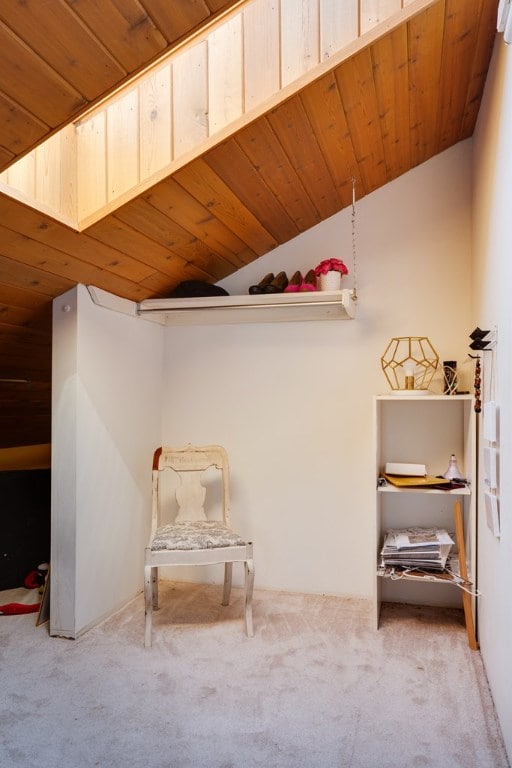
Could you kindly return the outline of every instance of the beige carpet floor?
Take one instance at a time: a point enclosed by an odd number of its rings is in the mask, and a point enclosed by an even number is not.
[[[220,607],[220,588],[167,582],[161,589],[162,609],[155,614],[153,648],[143,649],[143,596],[76,641],[48,637],[48,625],[36,627],[34,615],[0,617],[1,694],[0,699],[0,766],[18,768],[260,768],[506,768],[507,762],[480,654],[468,648],[461,612],[385,604],[379,631],[373,630],[364,604],[338,598],[255,591],[255,638],[246,639],[241,618],[242,593],[235,589],[231,607]]]

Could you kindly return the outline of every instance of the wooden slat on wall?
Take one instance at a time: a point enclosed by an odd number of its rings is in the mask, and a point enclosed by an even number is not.
[[[402,0],[361,0],[360,17],[361,33],[363,34],[371,29],[401,9],[402,5]]]
[[[171,114],[171,63],[166,63],[140,84],[139,91],[140,115],[140,130],[139,159],[140,165],[139,178],[148,178],[171,162],[173,142]]]
[[[228,124],[239,118],[244,111],[243,94],[242,43],[242,14],[239,13],[211,32],[208,42],[208,97],[209,135],[215,134]]]
[[[318,64],[320,60],[319,0],[281,0],[281,81],[283,86],[293,82],[310,69]]]
[[[139,149],[140,143],[139,120],[139,108],[138,89],[133,89],[116,99],[107,109],[106,159],[107,163],[107,196],[108,202],[117,199],[122,193],[138,184],[139,178]],[[89,172],[94,172],[94,166]]]
[[[281,86],[280,67],[280,47],[279,2],[275,0],[260,0],[260,2],[250,4],[244,9],[243,32],[243,47],[244,59],[243,63],[244,79],[244,104],[247,111],[261,103],[264,99],[277,92]]]
[[[80,180],[77,192],[77,212],[79,220],[83,220],[95,209],[105,206],[108,199],[107,191],[106,124],[106,112],[100,112],[77,126],[77,176]]]
[[[357,38],[360,33],[359,24],[359,2],[341,2],[337,0],[321,0],[320,5],[320,60],[323,61],[332,56],[353,40]]]
[[[190,151],[196,146],[204,141],[209,135],[208,114],[207,67],[207,46],[205,42],[189,49],[174,59],[172,65],[173,87],[173,97],[172,116],[174,157],[178,158]]]

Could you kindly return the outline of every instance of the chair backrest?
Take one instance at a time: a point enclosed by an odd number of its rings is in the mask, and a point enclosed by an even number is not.
[[[182,522],[192,520],[198,521],[207,519],[205,508],[206,487],[202,482],[204,473],[211,468],[219,470],[221,478],[221,497],[222,519],[225,524],[231,527],[230,512],[229,467],[227,454],[224,448],[218,445],[195,446],[189,444],[181,447],[162,446],[155,451],[153,459],[153,522],[158,518],[159,494],[159,479],[163,470],[170,469],[174,471],[179,478],[179,482],[175,490],[175,494],[178,510],[175,522]]]

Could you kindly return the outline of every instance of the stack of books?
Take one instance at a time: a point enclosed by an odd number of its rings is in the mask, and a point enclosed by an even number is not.
[[[386,532],[381,552],[381,568],[385,569],[389,567],[408,569],[425,570],[439,572],[444,570],[454,541],[445,529],[437,528],[424,528],[412,527],[404,529],[393,529]]]

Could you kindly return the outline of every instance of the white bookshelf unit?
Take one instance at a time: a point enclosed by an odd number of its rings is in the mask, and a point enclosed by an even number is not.
[[[387,462],[417,463],[426,465],[428,475],[441,476],[446,471],[451,454],[455,454],[459,468],[468,483],[466,487],[454,490],[398,488],[390,484],[384,485],[377,483],[376,498],[376,552],[378,566],[385,531],[394,528],[438,526],[454,533],[459,553],[459,574],[474,586],[476,581],[476,497],[472,485],[476,477],[476,423],[472,395],[438,395],[422,394],[407,396],[390,394],[374,397],[376,478],[381,477]],[[375,616],[378,629],[381,601],[446,606],[463,606],[469,643],[472,648],[477,648],[475,633],[475,598],[466,591],[459,588],[449,573],[411,573],[398,578],[383,574],[377,568],[375,587]]]

